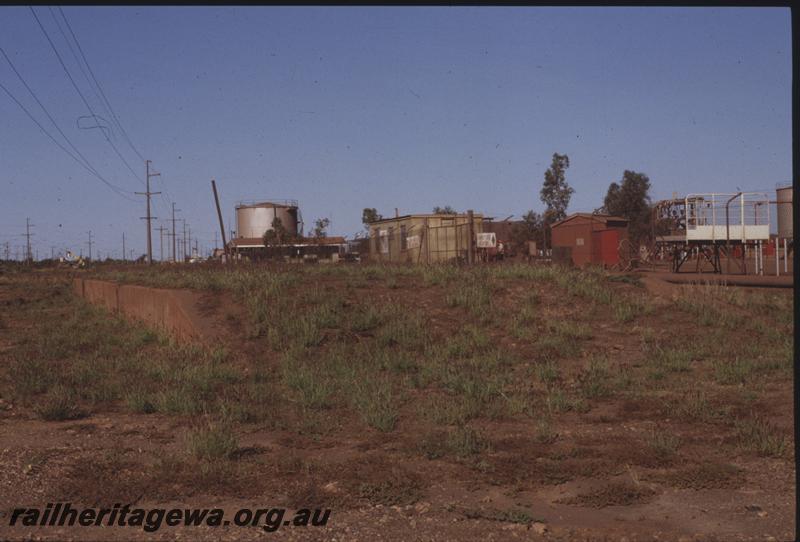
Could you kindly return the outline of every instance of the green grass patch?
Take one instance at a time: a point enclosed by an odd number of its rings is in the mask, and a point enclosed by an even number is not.
[[[221,422],[190,430],[187,435],[187,448],[191,455],[199,459],[209,461],[216,461],[231,458],[234,453],[238,448],[238,440],[226,423]]]
[[[787,453],[789,446],[787,439],[772,423],[760,416],[755,415],[745,419],[739,420],[735,423],[736,432],[740,446],[761,456],[772,457],[782,457]]]

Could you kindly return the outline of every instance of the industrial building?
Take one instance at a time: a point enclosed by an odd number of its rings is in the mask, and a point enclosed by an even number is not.
[[[465,213],[461,214],[412,214],[379,220],[369,224],[370,232],[370,261],[393,262],[430,263],[458,260],[468,261],[476,234],[482,233],[483,215],[478,213]]]
[[[604,214],[575,213],[551,225],[551,241],[554,259],[572,263],[580,266],[591,264],[609,267],[626,262],[621,262],[620,251],[621,245],[628,237],[628,219]]]

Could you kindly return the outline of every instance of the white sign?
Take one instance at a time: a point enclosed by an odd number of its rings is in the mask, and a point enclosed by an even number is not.
[[[496,237],[495,233],[477,233],[477,248],[494,248],[497,244]]]
[[[387,230],[379,230],[379,239],[380,253],[385,254],[389,254],[389,239]]]
[[[421,240],[419,235],[414,235],[412,236],[408,236],[406,239],[406,244],[407,248],[411,249],[412,248],[419,248],[421,243]]]
[[[583,246],[584,244],[584,239],[582,238],[576,238],[576,246]]]

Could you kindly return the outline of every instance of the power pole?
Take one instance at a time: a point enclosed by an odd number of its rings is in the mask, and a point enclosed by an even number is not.
[[[171,218],[172,224],[172,258],[173,262],[177,262],[176,255],[176,224],[175,226],[176,220],[175,215],[176,211],[175,204],[173,201],[172,206],[172,220]]]
[[[25,257],[26,261],[32,260],[31,238],[34,234],[30,234],[30,228],[35,225],[30,223],[30,219],[26,217],[26,255]]]
[[[211,181],[214,198],[219,222],[220,230],[222,237],[223,248],[226,258],[225,256],[226,264],[229,259],[228,254],[228,248],[227,243],[225,237],[225,232],[219,200],[216,184],[214,178]],[[215,251],[217,247],[217,243],[216,232],[215,233]]]
[[[10,242],[6,241],[8,242],[5,242],[5,260],[9,260],[10,258]]]
[[[162,226],[164,225],[160,225],[157,229],[159,231],[160,237],[160,245],[159,243],[160,251],[160,260],[158,261],[163,261],[163,232],[167,229]]]
[[[92,258],[92,233],[90,229],[88,232],[88,247],[89,245],[88,259],[91,260]]]
[[[183,232],[182,243],[183,261],[185,261],[186,257],[186,230],[187,224],[185,219],[182,220],[183,224]]]
[[[151,162],[150,160],[145,160],[146,164],[146,193],[137,192],[136,194],[146,196],[146,209],[147,217],[140,217],[146,221],[147,227],[147,263],[152,264],[152,249],[151,226],[151,221],[157,217],[151,217],[151,203],[150,201],[151,195],[157,195],[162,193],[160,192],[150,192],[150,177],[160,176],[160,173],[150,173],[149,166]]]
[[[122,236],[122,245],[123,257],[123,261],[126,261],[126,249],[125,238],[125,234],[123,231]]]

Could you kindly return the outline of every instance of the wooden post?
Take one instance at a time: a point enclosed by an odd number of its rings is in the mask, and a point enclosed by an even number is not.
[[[425,218],[424,225],[425,230],[424,231],[425,236],[426,258],[426,264],[430,264],[430,258],[429,235],[429,225],[428,218]]]
[[[224,252],[226,256],[226,263],[229,259],[229,253],[228,246],[226,240],[225,231],[221,212],[215,180],[212,179],[211,181],[219,223],[222,239]]]
[[[467,211],[468,223],[468,251],[467,258],[469,264],[475,264],[475,254],[474,247],[475,249],[474,230],[474,217],[473,210],[471,209]]]

